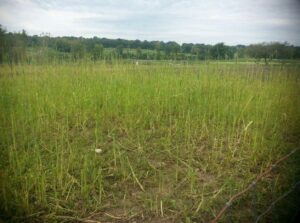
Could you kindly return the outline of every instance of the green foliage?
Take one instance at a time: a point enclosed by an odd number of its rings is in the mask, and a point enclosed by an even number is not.
[[[85,51],[85,47],[82,43],[78,42],[80,43],[74,43],[72,46],[71,51],[72,57],[76,62],[76,60],[80,60],[84,58],[85,57],[86,49]]]
[[[190,43],[191,44],[183,43],[181,47],[182,52],[185,53],[192,53],[192,50],[195,45]]]
[[[2,27],[0,24],[0,63],[3,63],[5,55],[5,51],[7,46],[6,41],[6,35],[5,37],[6,32]]]
[[[270,60],[273,59],[281,59],[288,58],[292,59],[297,57],[296,51],[298,49],[292,46],[287,43],[283,43],[273,42],[275,43],[271,43],[253,44],[251,45],[246,48],[246,52],[247,56],[257,59],[264,59],[266,63],[268,58]]]
[[[26,51],[27,35],[25,31],[24,30],[20,33],[16,33],[16,34],[9,33],[7,34],[5,30],[0,26],[0,62],[4,62],[5,61],[12,65],[12,64],[19,63],[26,60]]]
[[[69,53],[71,52],[71,49],[72,47],[70,42],[64,39],[58,39],[56,43],[56,50],[60,52],[64,52]]]
[[[136,55],[138,59],[141,59],[142,57],[142,52],[141,48],[137,48],[136,51]]]
[[[103,56],[104,48],[102,44],[95,44],[94,49],[93,47],[91,54],[92,52],[92,58],[95,62],[96,61],[103,58]]]
[[[122,58],[123,54],[123,46],[122,45],[118,45],[116,48],[116,53],[119,58]]]
[[[148,41],[100,38],[96,37],[91,38],[75,37],[51,37],[47,34],[28,36],[24,30],[20,33],[8,33],[0,26],[0,62],[7,62],[11,64],[23,62],[34,62],[46,60],[47,61],[52,60],[52,62],[63,62],[59,60],[69,61],[69,56],[74,60],[91,59],[94,61],[105,59],[111,60],[116,59],[131,59],[154,60],[206,60],[210,59],[215,60],[239,60],[245,58],[253,58],[257,60],[263,59],[267,62],[273,59],[300,59],[300,47],[291,46],[287,43],[280,43],[276,42],[272,43],[253,44],[249,46],[240,45],[234,46],[228,46],[223,43],[213,45],[184,43],[181,45],[173,41],[169,42],[155,41]],[[38,57],[33,59],[32,54],[28,57],[27,52],[33,50],[40,53],[34,54]],[[51,51],[51,55],[47,54]],[[58,53],[53,53],[54,50]]]
[[[223,43],[219,43],[210,48],[210,55],[212,59],[224,60],[225,59],[231,59],[233,58],[233,54],[229,47],[227,46]]]

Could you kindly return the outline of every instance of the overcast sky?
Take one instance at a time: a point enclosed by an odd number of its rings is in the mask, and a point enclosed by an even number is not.
[[[148,40],[176,41],[180,43],[186,42],[201,43],[211,43],[224,42],[228,44],[245,44],[269,41],[285,41],[300,46],[300,0],[181,0],[89,0],[85,1],[73,0],[0,0],[0,23],[9,31],[19,31],[24,29],[30,34],[40,34],[45,31],[53,36],[73,36],[118,38]]]

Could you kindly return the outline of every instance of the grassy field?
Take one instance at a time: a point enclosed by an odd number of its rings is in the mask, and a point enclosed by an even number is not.
[[[300,65],[219,64],[215,63],[187,65],[157,64],[136,66],[131,64],[79,63],[75,64],[45,65],[18,65],[11,67],[1,64],[0,71],[0,215],[3,220],[15,222],[86,222],[88,218],[102,222],[207,222],[214,217],[231,195],[241,190],[257,175],[272,163],[299,145],[300,133]],[[300,178],[299,154],[295,154],[281,167],[261,182],[254,192],[247,194],[235,204],[231,211],[225,214],[220,222],[252,222],[256,215],[250,207],[255,203],[258,214],[264,211],[275,198],[283,193]],[[274,223],[290,214],[277,210],[277,216],[273,213]],[[295,211],[292,196],[284,201],[291,205],[290,211]]]

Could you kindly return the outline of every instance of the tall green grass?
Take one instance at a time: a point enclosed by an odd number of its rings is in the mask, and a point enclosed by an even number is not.
[[[161,221],[206,222],[213,217],[231,195],[242,189],[252,179],[274,161],[298,145],[300,134],[300,68],[296,66],[278,66],[223,64],[177,65],[164,64],[135,66],[123,63],[108,65],[100,64],[21,65],[10,67],[2,65],[0,69],[0,156],[0,207],[2,218],[17,222],[26,221],[65,222],[72,219],[90,217],[103,221]],[[256,192],[263,209],[270,203],[270,193],[280,193],[297,178],[296,172],[300,170],[295,159],[288,163],[276,179],[276,190],[271,192],[272,180],[266,181],[264,190]],[[244,222],[252,218],[252,214],[241,210],[236,210],[236,217]],[[237,204],[244,209],[250,203],[245,198]]]

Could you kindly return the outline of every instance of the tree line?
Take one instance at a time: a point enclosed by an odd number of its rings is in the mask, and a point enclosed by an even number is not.
[[[5,31],[0,24],[0,63],[4,62],[13,63],[38,61],[46,58],[48,60],[65,60],[74,61],[88,59],[95,61],[99,60],[126,59],[161,60],[227,60],[247,58],[252,58],[258,61],[263,60],[267,62],[273,59],[300,59],[300,47],[291,45],[286,42],[285,43],[275,42],[244,45],[229,46],[222,43],[218,43],[214,45],[206,44],[199,44],[187,43],[179,44],[173,41],[167,42],[159,41],[112,39],[95,37],[91,38],[75,37],[51,37],[47,34],[29,36],[25,30],[13,33]]]

